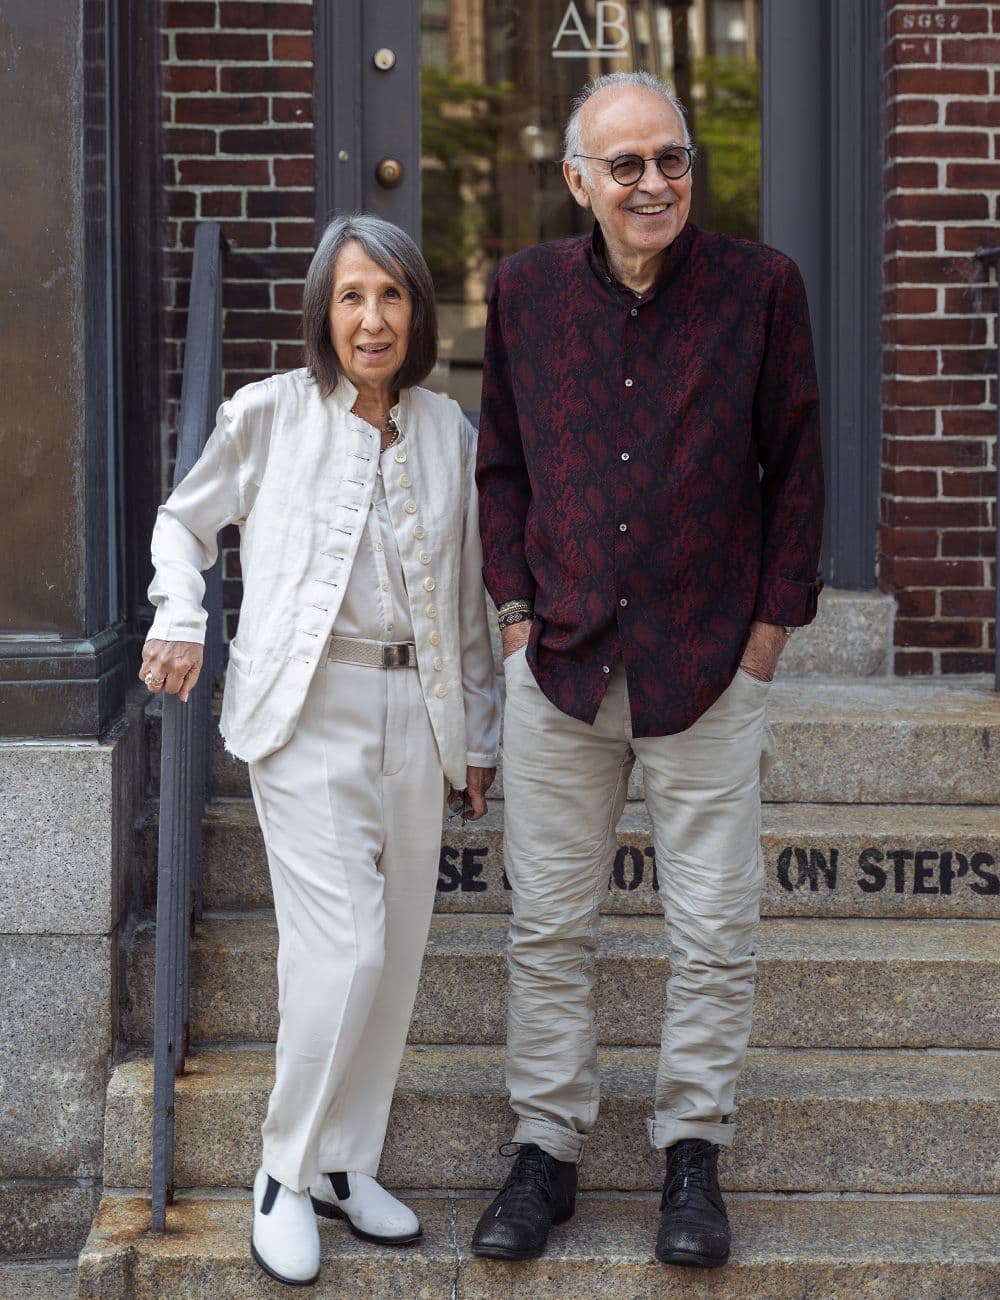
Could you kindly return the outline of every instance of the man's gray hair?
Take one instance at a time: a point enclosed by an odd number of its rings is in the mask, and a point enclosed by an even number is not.
[[[433,282],[426,261],[415,243],[405,231],[390,222],[369,214],[335,217],[325,229],[308,269],[303,290],[303,328],[306,365],[325,396],[337,386],[341,370],[330,336],[329,311],[336,263],[346,244],[355,241],[370,259],[406,286],[412,298],[412,317],[406,356],[399,372],[394,378],[394,387],[407,388],[421,383],[431,371],[437,359],[437,320]]]
[[[583,152],[581,114],[583,108],[595,94],[608,88],[641,88],[659,95],[676,113],[682,125],[684,135],[683,144],[690,146],[691,142],[684,106],[664,80],[645,70],[629,72],[620,71],[605,74],[587,83],[573,101],[564,134],[564,162],[568,162],[589,179],[590,173],[585,161],[574,162]]]

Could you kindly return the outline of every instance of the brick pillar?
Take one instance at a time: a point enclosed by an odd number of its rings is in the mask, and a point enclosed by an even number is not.
[[[884,377],[880,574],[882,586],[897,596],[894,666],[899,673],[974,672],[992,670],[993,595],[995,408],[995,288],[971,253],[996,241],[1000,204],[1000,4],[936,3],[886,4],[886,79]]]
[[[314,245],[313,82],[312,5],[294,0],[230,2],[226,0],[174,0],[163,7],[163,147],[167,219],[165,248],[166,428],[172,430],[179,390],[194,229],[198,219],[218,219],[230,246],[223,289],[224,321],[224,385],[227,396],[243,384],[301,364],[301,287]],[[240,597],[238,541],[234,531],[222,537],[227,635],[233,635]],[[172,447],[164,447],[164,495],[172,473]]]

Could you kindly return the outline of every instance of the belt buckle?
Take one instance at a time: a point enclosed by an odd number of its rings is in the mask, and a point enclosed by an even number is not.
[[[385,669],[400,668],[405,668],[409,666],[409,645],[405,643],[399,644],[382,644],[382,664]]]

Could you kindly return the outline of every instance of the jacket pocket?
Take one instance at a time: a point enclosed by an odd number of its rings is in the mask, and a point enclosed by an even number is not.
[[[247,677],[251,675],[253,661],[239,646],[235,640],[229,643],[229,666],[235,668],[237,673]]]

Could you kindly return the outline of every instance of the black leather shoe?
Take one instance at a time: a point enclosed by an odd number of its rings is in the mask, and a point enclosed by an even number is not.
[[[667,1169],[661,1205],[661,1217],[655,1249],[656,1259],[665,1263],[702,1267],[720,1267],[728,1261],[730,1247],[730,1228],[718,1181],[717,1167],[719,1147],[707,1141],[690,1139],[678,1142],[667,1150]]]
[[[557,1160],[535,1144],[525,1144],[519,1148],[511,1171],[503,1187],[479,1220],[472,1241],[472,1253],[477,1256],[507,1260],[524,1260],[540,1257],[544,1251],[550,1226],[567,1221],[574,1214],[577,1185],[577,1168],[574,1163]]]

